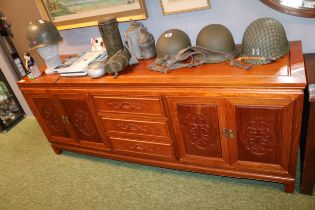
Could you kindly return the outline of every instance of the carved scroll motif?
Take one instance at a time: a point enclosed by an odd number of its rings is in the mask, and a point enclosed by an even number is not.
[[[143,108],[142,104],[134,102],[122,101],[120,102],[113,102],[107,103],[111,106],[116,109],[131,110],[142,110]]]
[[[242,141],[246,149],[253,154],[261,156],[261,155],[265,155],[269,152],[273,151],[275,148],[276,142],[273,142],[272,140],[270,127],[268,127],[268,124],[264,118],[258,117],[249,122],[249,125],[246,130],[246,138],[243,138]]]
[[[90,117],[90,113],[80,110],[82,109],[77,109],[75,110],[74,110],[71,117],[72,119],[72,123],[76,129],[85,135],[91,137],[96,133],[96,129],[93,122]]]
[[[118,124],[118,127],[122,129],[122,130],[137,131],[148,132],[149,130],[150,129],[146,126],[142,125],[124,124]]]
[[[185,134],[186,140],[190,142],[191,144],[200,149],[208,149],[211,147],[215,147],[217,146],[217,142],[210,141],[214,139],[213,136],[215,132],[215,128],[213,126],[209,121],[210,120],[200,114],[192,114],[189,119],[185,119],[190,121],[185,127]]]
[[[51,107],[44,107],[42,112],[43,116],[45,122],[49,127],[50,128],[58,132],[62,132],[64,130],[64,126],[62,121],[59,115],[56,114],[55,110]]]
[[[124,146],[126,147],[130,150],[138,152],[153,153],[157,153],[158,151],[159,150],[155,147],[151,145],[146,145],[138,143],[136,144],[131,144],[125,143]]]

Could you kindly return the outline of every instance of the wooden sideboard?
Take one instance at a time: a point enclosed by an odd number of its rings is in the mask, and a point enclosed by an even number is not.
[[[297,159],[302,115],[304,90],[306,83],[303,56],[300,42],[291,42],[291,52],[273,64],[255,66],[249,71],[230,66],[228,62],[219,64],[210,64],[195,68],[185,68],[172,71],[166,74],[150,71],[147,67],[153,60],[142,61],[137,65],[130,66],[116,79],[108,75],[98,79],[92,79],[87,77],[67,78],[56,75],[44,75],[36,80],[25,80],[18,83],[32,110],[40,124],[54,151],[58,154],[65,150],[119,160],[161,167],[241,178],[245,178],[277,182],[285,184],[285,192],[294,192]]]

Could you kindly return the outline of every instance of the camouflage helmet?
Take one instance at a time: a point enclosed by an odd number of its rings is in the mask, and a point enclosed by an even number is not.
[[[166,31],[158,38],[156,46],[157,58],[163,58],[166,56],[170,56],[175,55],[181,50],[191,46],[191,42],[190,39],[186,33],[178,29],[171,29]]]
[[[225,26],[218,24],[211,24],[207,26],[206,26],[198,33],[196,43],[197,46],[206,48],[215,51],[223,53],[226,53],[232,56],[232,57],[236,57],[239,53],[235,45],[235,43],[232,35],[230,31]],[[227,58],[218,53],[219,54],[214,54],[208,55],[205,62],[208,63],[218,63],[223,62],[227,60]]]
[[[262,18],[256,20],[249,25],[245,31],[242,42],[241,56],[245,62],[252,64],[266,64],[271,62],[280,58],[289,52],[290,47],[286,35],[284,28],[280,22],[274,19],[270,18]]]
[[[60,43],[63,40],[59,33],[57,29],[52,22],[40,19],[35,21],[30,22],[27,28],[26,32],[26,36],[30,50],[36,49],[39,48],[46,47]]]

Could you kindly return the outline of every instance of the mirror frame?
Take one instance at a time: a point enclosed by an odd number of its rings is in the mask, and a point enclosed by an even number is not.
[[[286,6],[280,4],[273,0],[260,0],[261,2],[270,7],[280,12],[296,16],[303,17],[311,18],[315,18],[315,8],[293,8]]]

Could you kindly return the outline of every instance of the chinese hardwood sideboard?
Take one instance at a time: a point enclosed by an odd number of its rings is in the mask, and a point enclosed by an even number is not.
[[[254,66],[250,71],[231,66],[229,63],[209,64],[199,67],[174,70],[166,74],[152,71],[147,68],[152,60],[140,61],[140,64],[130,66],[115,79],[109,75],[96,79],[85,77],[68,78],[57,75],[44,75],[35,80],[23,80],[18,83],[26,99],[56,154],[60,154],[64,150],[118,160],[155,166],[211,174],[284,183],[286,192],[294,192],[297,160],[303,105],[304,90],[306,83],[303,56],[300,41],[290,42],[291,48],[290,53],[272,64]]]

